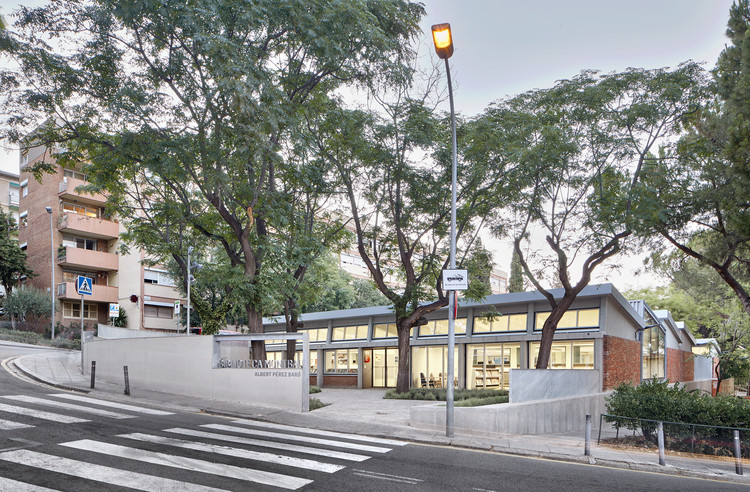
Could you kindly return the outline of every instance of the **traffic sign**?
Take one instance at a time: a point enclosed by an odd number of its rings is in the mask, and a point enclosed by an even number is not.
[[[180,311],[180,300],[175,300],[174,303],[174,315],[179,315]]]
[[[446,291],[467,290],[468,288],[468,271],[464,269],[447,269],[442,271],[443,275],[443,287]]]
[[[91,278],[84,276],[77,276],[76,287],[77,291],[79,295],[93,295],[93,283]]]
[[[118,303],[110,303],[109,308],[109,317],[111,318],[115,318],[119,317],[120,311],[120,307]]]

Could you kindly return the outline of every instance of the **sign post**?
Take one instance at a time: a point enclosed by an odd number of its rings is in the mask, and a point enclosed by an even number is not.
[[[110,303],[109,308],[109,316],[112,321],[112,326],[114,326],[114,322],[115,318],[119,317],[120,312],[120,308],[118,303]]]
[[[93,282],[91,278],[83,276],[77,276],[76,284],[77,292],[81,295],[80,316],[80,330],[81,334],[80,338],[81,352],[81,371],[83,375],[85,373],[84,366],[84,295],[93,295]]]

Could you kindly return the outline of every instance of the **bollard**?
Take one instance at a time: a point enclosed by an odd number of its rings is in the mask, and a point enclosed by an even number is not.
[[[128,374],[128,366],[123,366],[124,372],[125,389],[124,394],[126,395],[130,395],[129,379]]]
[[[659,464],[663,466],[665,463],[664,437],[663,423],[658,421],[657,426],[657,433],[659,456]]]
[[[734,446],[736,470],[736,474],[743,475],[743,469],[741,453],[740,436],[738,430],[734,430]]]
[[[96,361],[92,361],[91,364],[91,375],[90,388],[94,390],[95,384],[95,377],[96,365]]]
[[[586,417],[585,440],[585,456],[591,456],[590,446],[591,436],[591,415],[587,413]]]

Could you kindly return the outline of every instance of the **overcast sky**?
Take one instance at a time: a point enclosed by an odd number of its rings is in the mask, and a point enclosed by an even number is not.
[[[422,24],[426,43],[430,43],[430,25],[447,22],[451,24],[456,49],[450,63],[455,85],[455,103],[457,111],[469,116],[479,113],[492,101],[532,89],[551,87],[556,80],[572,77],[584,69],[596,69],[606,72],[623,70],[629,67],[650,68],[673,67],[686,60],[705,62],[707,68],[712,68],[726,41],[725,32],[731,0],[566,0],[425,0],[426,14]],[[18,153],[0,141],[0,169],[18,173]],[[31,6],[46,3],[38,0],[23,2],[0,0],[0,12],[10,24],[13,20],[9,14],[20,4]],[[507,269],[508,265],[501,261],[500,268]]]

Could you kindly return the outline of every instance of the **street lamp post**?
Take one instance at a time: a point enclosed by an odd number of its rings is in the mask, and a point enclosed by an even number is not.
[[[190,336],[190,317],[191,305],[190,301],[191,289],[192,274],[191,261],[190,256],[193,250],[193,246],[189,246],[187,253],[187,305],[186,324],[186,335]]]
[[[433,40],[437,56],[445,61],[450,106],[452,141],[452,173],[451,196],[451,220],[450,269],[456,269],[456,199],[457,165],[457,146],[454,101],[448,60],[454,52],[450,23],[432,25]],[[454,437],[454,382],[455,320],[456,291],[450,289],[449,296],[448,319],[449,323],[448,332],[448,355],[446,409],[446,437]]]
[[[48,212],[50,220],[50,230],[51,252],[51,305],[52,309],[51,316],[51,339],[55,339],[55,255],[54,242],[53,223],[52,208],[47,205],[46,210]]]

